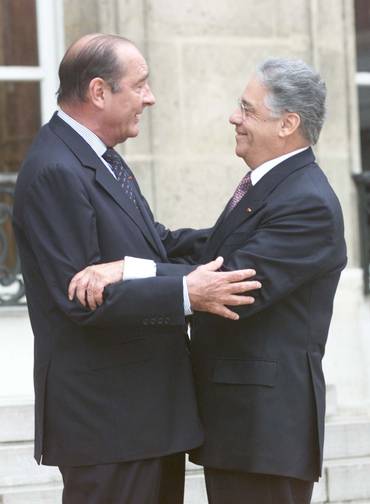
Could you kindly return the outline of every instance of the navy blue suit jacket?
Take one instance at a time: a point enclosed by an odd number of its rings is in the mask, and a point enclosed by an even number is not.
[[[120,282],[106,289],[105,303],[93,313],[67,297],[68,285],[74,274],[90,264],[117,260],[129,255],[150,259],[162,263],[167,261],[167,249],[172,255],[192,253],[200,233],[190,230],[171,232],[153,220],[153,216],[136,183],[139,209],[126,199],[120,186],[88,144],[55,114],[50,123],[43,127],[36,138],[20,171],[16,188],[14,211],[14,227],[20,252],[30,317],[35,338],[35,458],[51,465],[84,465],[143,459],[186,450],[202,443],[202,433],[196,409],[187,339],[184,330],[182,279],[176,266],[176,274],[140,280]]]
[[[206,434],[205,444],[194,452],[192,461],[211,467],[287,476],[311,480],[317,479],[321,470],[324,430],[325,402],[325,383],[321,365],[332,312],[333,300],[340,274],[346,263],[346,252],[340,204],[325,175],[315,162],[312,150],[308,149],[286,160],[266,174],[244,197],[231,213],[221,215],[206,246],[203,262],[220,255],[224,256],[226,269],[254,268],[263,288],[255,293],[256,303],[239,308],[240,320],[235,322],[207,314],[196,314],[192,335],[192,349],[200,411]]]

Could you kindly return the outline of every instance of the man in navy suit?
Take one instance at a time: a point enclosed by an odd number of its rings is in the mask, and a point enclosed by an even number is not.
[[[248,83],[230,120],[236,130],[236,154],[243,159],[250,169],[243,178],[205,243],[201,259],[203,263],[220,255],[224,257],[224,269],[253,268],[263,287],[255,293],[255,303],[237,309],[241,319],[233,323],[216,315],[196,312],[193,320],[191,345],[199,408],[205,431],[205,443],[191,453],[191,461],[204,466],[209,504],[306,504],[310,502],[314,482],[321,475],[324,433],[325,401],[325,383],[321,365],[332,313],[334,295],[346,258],[342,213],[339,202],[325,175],[316,162],[311,146],[317,142],[324,121],[326,92],[325,85],[318,74],[300,60],[272,59],[264,62]]]
[[[131,171],[113,147],[138,133],[140,116],[146,106],[154,105],[154,97],[148,84],[148,69],[144,58],[132,43],[120,37],[96,34],[83,37],[69,48],[60,66],[59,110],[37,136],[22,167],[17,181],[14,210],[14,226],[21,257],[30,317],[35,337],[35,457],[38,462],[59,466],[64,481],[63,504],[178,504],[183,499],[184,451],[201,445],[203,434],[197,411],[185,324],[189,306],[233,318],[239,317],[226,306],[253,302],[252,297],[236,295],[255,286],[256,282],[243,282],[254,272],[219,273],[220,258],[201,268],[176,266],[176,276],[166,264],[169,256],[194,254],[209,232],[188,230],[173,232],[156,223]],[[110,280],[121,280],[107,289],[104,304],[92,312],[67,296],[68,285],[75,274],[88,265],[112,261],[117,275]],[[124,256],[136,256],[164,264],[156,267],[157,278],[145,278],[140,267],[141,279],[122,281],[123,260]],[[88,291],[86,300],[96,307]]]
[[[203,262],[220,254],[225,258],[224,269],[254,268],[263,288],[255,294],[255,304],[237,309],[241,319],[233,324],[212,314],[196,313],[192,335],[192,352],[201,417],[205,428],[205,443],[191,455],[193,462],[204,465],[208,496],[210,504],[309,504],[314,483],[321,475],[325,409],[325,384],[321,364],[332,313],[334,295],[346,258],[342,213],[339,202],[325,175],[316,162],[311,146],[317,142],[324,119],[326,88],[318,74],[300,60],[272,59],[264,62],[248,83],[230,120],[236,131],[236,154],[243,159],[250,169],[214,227],[205,247]]]

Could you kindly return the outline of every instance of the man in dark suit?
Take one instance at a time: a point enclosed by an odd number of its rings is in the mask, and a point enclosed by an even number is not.
[[[184,451],[200,445],[203,437],[195,402],[188,347],[184,324],[189,302],[194,309],[205,310],[238,319],[226,306],[253,302],[252,298],[234,294],[249,290],[256,282],[243,282],[252,272],[217,273],[222,261],[218,259],[202,268],[176,267],[176,275],[172,275],[170,266],[157,266],[157,278],[119,281],[107,289],[104,304],[92,312],[66,295],[69,282],[76,272],[91,264],[113,261],[119,276],[110,276],[112,281],[122,280],[123,256],[135,256],[166,264],[168,255],[194,254],[208,232],[188,230],[172,232],[155,222],[130,169],[112,147],[139,133],[139,118],[145,107],[155,104],[148,82],[148,68],[142,55],[132,43],[120,37],[96,34],[83,37],[68,50],[60,66],[59,111],[38,134],[21,169],[17,182],[14,210],[14,225],[21,258],[30,316],[35,338],[35,457],[38,462],[59,466],[64,480],[63,503],[68,504],[158,504],[183,502]]]
[[[341,272],[347,261],[340,204],[325,175],[316,163],[311,146],[317,142],[324,119],[326,89],[318,74],[300,60],[271,59],[262,64],[243,92],[239,106],[229,119],[236,129],[236,153],[252,169],[243,179],[218,221],[205,247],[203,262],[222,254],[225,269],[254,268],[262,285],[254,304],[237,309],[241,319],[233,323],[211,314],[196,313],[192,333],[192,353],[201,418],[205,429],[205,443],[191,455],[192,461],[204,466],[208,496],[210,504],[309,504],[314,483],[321,474],[324,432],[325,400],[325,383],[321,365],[333,307],[333,300]]]

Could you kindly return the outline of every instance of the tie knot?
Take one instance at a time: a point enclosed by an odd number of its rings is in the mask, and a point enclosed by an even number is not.
[[[250,185],[251,185],[251,171],[249,171],[243,178],[240,183],[240,189],[247,191],[248,190]]]
[[[113,164],[119,162],[121,165],[121,160],[119,154],[112,148],[107,148],[107,149],[102,156],[108,163],[112,165]]]
[[[237,205],[239,202],[248,191],[251,185],[251,172],[248,172],[242,179],[239,184],[234,193],[229,203],[227,211],[227,214],[231,212]]]
[[[124,168],[121,158],[117,152],[113,149],[112,148],[108,148],[104,153],[102,156],[104,160],[108,162],[110,165],[115,176],[118,180],[121,178]]]

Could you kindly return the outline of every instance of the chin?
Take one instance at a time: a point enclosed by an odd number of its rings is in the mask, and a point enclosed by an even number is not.
[[[130,130],[128,135],[127,136],[132,138],[138,136],[139,132],[139,127],[135,127]]]
[[[241,148],[239,147],[241,146],[236,145],[235,150],[235,154],[239,157],[244,158],[245,153],[243,149]]]

